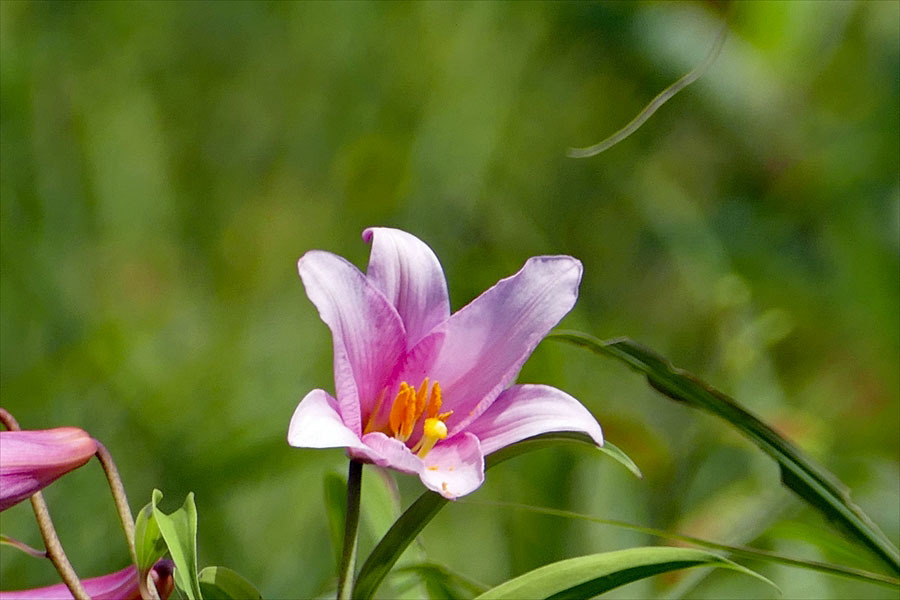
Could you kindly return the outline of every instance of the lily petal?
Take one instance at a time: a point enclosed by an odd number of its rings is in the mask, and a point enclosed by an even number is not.
[[[0,512],[31,496],[66,473],[85,464],[97,451],[97,442],[84,430],[74,427],[62,427],[46,430],[0,431],[0,445],[3,449],[0,453]]]
[[[354,448],[365,448],[358,435],[346,426],[341,419],[337,401],[322,389],[315,389],[308,393],[296,408],[290,421],[287,440],[290,445],[296,447],[319,448],[343,447]]]
[[[450,499],[465,495],[480,487],[484,480],[484,455],[478,439],[475,435],[467,432],[443,441],[432,449],[423,460],[424,467],[420,473],[420,479],[426,487]]]
[[[360,451],[354,450],[350,452],[351,456],[364,459],[374,463],[379,466],[392,468],[410,474],[418,474],[421,470],[421,460],[413,454],[403,442],[379,432],[373,432],[362,437],[367,448]]]
[[[140,600],[139,579],[136,567],[132,565],[114,573],[81,581],[82,585],[89,596],[94,600]],[[72,595],[65,583],[61,583],[41,588],[12,591],[0,591],[0,600],[72,600]],[[153,567],[151,573],[159,595],[163,600],[167,599],[173,590],[173,564],[171,560],[161,559]]]
[[[581,432],[587,434],[599,445],[604,444],[601,427],[591,413],[577,400],[568,394],[551,386],[526,384],[513,386],[501,393],[494,403],[477,419],[468,426],[467,430],[479,438],[482,450],[487,455],[516,442],[543,433],[565,431]]]
[[[451,315],[446,281],[439,261],[431,248],[415,236],[397,229],[373,227],[363,231],[363,239],[372,245],[366,276],[375,287],[380,290],[396,309],[406,327],[409,348],[436,326],[446,320]]]
[[[444,407],[455,412],[447,421],[451,436],[462,430],[482,413],[513,380],[521,367],[541,340],[571,309],[576,301],[582,273],[582,265],[577,259],[567,256],[544,256],[529,259],[518,273],[502,280],[449,318],[443,327],[445,337],[432,370],[433,379],[439,381],[443,389]]]
[[[400,357],[406,349],[406,333],[399,314],[381,292],[377,290],[355,266],[339,256],[323,251],[309,251],[298,262],[298,270],[309,298],[317,308],[322,319],[332,331],[334,348],[334,368],[337,399],[342,420],[358,437],[361,433],[361,414],[368,414]]]

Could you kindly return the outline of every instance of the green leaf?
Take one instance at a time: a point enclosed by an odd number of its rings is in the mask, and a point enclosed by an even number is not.
[[[547,337],[568,342],[600,354],[616,358],[647,377],[648,383],[659,392],[673,399],[718,416],[743,433],[779,463],[782,482],[828,518],[837,523],[850,535],[871,550],[896,572],[900,573],[900,552],[870,518],[850,500],[849,491],[835,476],[813,461],[757,417],[740,406],[735,400],[716,390],[686,371],[675,367],[666,359],[652,351],[626,338],[604,341],[579,332],[557,332]]]
[[[167,551],[167,546],[153,514],[153,504],[148,502],[137,515],[135,522],[135,546],[137,561],[137,566],[143,577]]]
[[[630,457],[622,450],[608,441],[609,440],[604,440],[604,445],[598,449],[612,458],[624,466],[633,474],[639,478],[643,478],[642,472]]]
[[[419,577],[425,585],[429,596],[433,600],[437,598],[445,598],[449,600],[464,600],[485,592],[488,587],[452,571],[443,565],[431,562],[424,562],[397,568],[393,571],[392,576],[401,575],[405,573],[413,573]]]
[[[206,600],[261,600],[263,595],[248,581],[233,570],[223,567],[206,567],[199,574],[198,578],[200,587]]]
[[[686,568],[705,566],[733,569],[755,577],[778,589],[771,581],[748,569],[719,556],[702,550],[667,547],[643,547],[583,556],[546,565],[503,583],[478,596],[476,600],[519,600],[529,598],[551,599],[556,600],[590,598],[620,586],[658,574]]]
[[[330,472],[325,475],[324,486],[325,506],[328,524],[335,560],[336,573],[340,566],[346,514],[346,504],[347,488],[346,479],[336,473]]]
[[[486,501],[464,499],[457,502],[465,505],[491,507],[505,510],[518,509],[535,513],[583,521],[625,529],[648,535],[727,553],[734,557],[756,560],[809,570],[900,590],[900,579],[847,566],[794,558],[773,552],[747,546],[732,546],[682,534],[634,524],[616,520],[604,519],[566,510],[508,502]],[[803,527],[803,534],[813,537],[822,535],[824,530]],[[767,531],[770,535],[781,526],[777,526]],[[810,541],[810,538],[803,537],[804,541]]]
[[[163,496],[161,491],[154,489],[152,496],[152,511],[160,532],[164,538],[170,554],[175,565],[174,578],[180,589],[184,591],[190,600],[202,600],[197,571],[196,543],[197,531],[197,516],[193,492],[188,494],[182,507],[170,515],[164,513],[157,507]]]
[[[372,597],[380,584],[404,551],[413,540],[448,501],[441,495],[431,491],[426,491],[398,518],[372,551],[360,570],[354,591],[355,597],[364,600]],[[484,458],[486,470],[520,454],[562,443],[575,443],[597,448],[593,440],[585,434],[566,432],[555,432],[532,437],[499,450]]]
[[[485,470],[489,469],[510,459],[525,453],[565,443],[573,443],[579,446],[588,448],[593,451],[602,452],[591,437],[583,433],[575,432],[551,432],[534,436],[503,448],[485,457]]]

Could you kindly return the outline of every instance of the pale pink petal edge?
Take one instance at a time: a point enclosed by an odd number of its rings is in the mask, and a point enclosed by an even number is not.
[[[589,410],[569,394],[551,386],[526,384],[514,386],[504,391],[480,417],[470,424],[467,430],[479,438],[483,452],[488,455],[504,447],[530,437],[549,432],[578,432],[587,434],[599,445],[604,444],[601,427]]]
[[[406,333],[401,319],[396,310],[378,289],[370,283],[362,272],[343,258],[330,252],[314,250],[306,253],[298,260],[298,270],[309,298],[316,307],[322,319],[333,333],[335,390],[342,422],[358,436],[362,434],[362,419],[372,410],[379,394],[393,373],[397,363],[407,349]]]
[[[287,440],[290,445],[295,447],[318,448],[346,447],[351,448],[364,448],[365,446],[357,435],[343,423],[337,401],[332,396],[322,389],[314,389],[306,395],[296,408],[291,418],[288,430]]]
[[[484,454],[478,439],[475,435],[466,432],[443,441],[436,445],[422,460],[423,467],[419,475],[422,482],[426,487],[450,499],[466,495],[478,489],[484,481]]]
[[[363,231],[363,240],[372,245],[366,276],[373,285],[380,290],[396,309],[404,323],[408,338],[408,348],[413,345],[435,327],[450,316],[450,307],[446,281],[439,259],[428,245],[410,233],[392,228],[372,227]]]
[[[451,436],[463,430],[491,405],[499,394],[510,385],[536,346],[557,323],[569,312],[576,302],[583,269],[579,260],[569,256],[541,256],[530,258],[517,273],[500,281],[455,314],[439,329],[445,332],[443,343],[431,371],[434,380],[439,381],[444,391],[445,407],[456,412],[447,420]]]

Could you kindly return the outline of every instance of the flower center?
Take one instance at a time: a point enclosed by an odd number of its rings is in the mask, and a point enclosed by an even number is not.
[[[439,440],[445,439],[449,433],[445,421],[453,412],[440,413],[442,401],[441,388],[438,382],[434,382],[429,391],[429,380],[426,376],[417,390],[404,381],[392,403],[389,415],[388,432],[395,438],[405,443],[411,438],[418,422],[422,422],[422,436],[411,450],[423,459]]]

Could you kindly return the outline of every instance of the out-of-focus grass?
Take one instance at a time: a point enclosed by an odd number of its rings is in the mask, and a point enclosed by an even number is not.
[[[570,253],[586,264],[580,302],[564,324],[604,337],[625,334],[647,343],[741,400],[852,485],[856,500],[898,541],[900,405],[900,122],[900,10],[896,3],[749,3],[737,5],[726,47],[706,77],[667,104],[633,137],[590,161],[565,158],[565,148],[592,144],[627,122],[652,97],[701,58],[716,34],[718,14],[705,4],[2,3],[0,9],[0,401],[27,427],[81,425],[107,444],[119,463],[135,511],[160,487],[168,511],[193,490],[200,514],[200,565],[223,564],[245,574],[270,598],[305,597],[321,589],[333,570],[322,498],[322,473],[345,469],[342,452],[290,450],[283,441],[291,411],[309,388],[332,388],[330,337],[305,296],[293,264],[308,249],[324,247],[363,265],[367,251],[358,234],[373,223],[405,228],[429,242],[444,263],[455,309],[535,254]],[[561,507],[827,560],[846,560],[820,544],[763,533],[785,519],[823,525],[779,490],[774,465],[714,420],[663,400],[622,367],[549,342],[539,348],[519,379],[561,386],[594,410],[610,439],[637,459],[646,477],[638,482],[617,465],[562,449],[519,458],[493,470],[477,496]],[[422,536],[429,556],[487,584],[567,556],[652,542],[633,533],[562,523],[550,517],[450,505]],[[128,559],[99,469],[92,465],[54,484],[46,495],[78,572],[91,576],[121,568]],[[742,597],[769,593],[753,581],[728,574],[692,575],[634,584],[612,595],[632,597],[690,589],[693,597]],[[761,565],[791,597],[889,596],[890,591]],[[3,589],[52,583],[53,569],[3,547],[0,569]],[[24,505],[2,513],[2,532],[37,545],[40,539]],[[400,478],[405,502],[419,491],[418,481]]]

